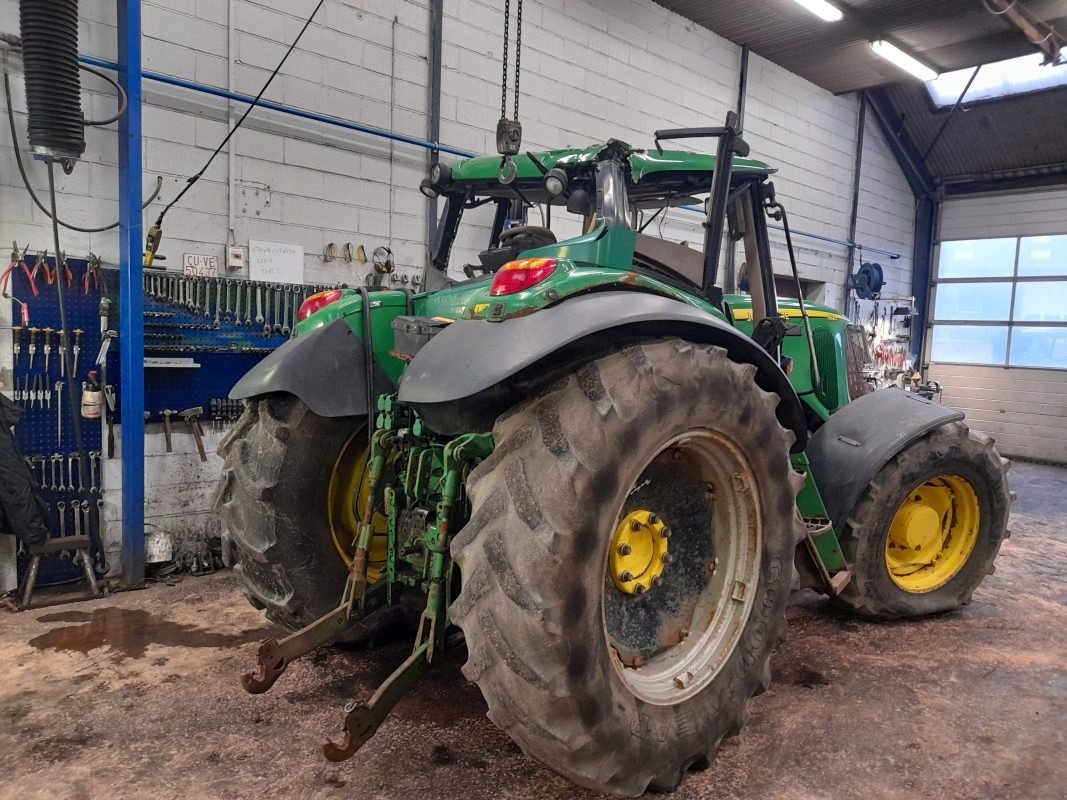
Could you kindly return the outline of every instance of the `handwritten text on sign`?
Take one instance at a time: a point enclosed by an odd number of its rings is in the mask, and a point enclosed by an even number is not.
[[[213,277],[218,275],[219,260],[218,256],[189,253],[183,254],[183,274],[187,276],[206,277]]]
[[[280,283],[303,284],[304,254],[302,245],[251,240],[249,244],[249,275],[252,280]]]

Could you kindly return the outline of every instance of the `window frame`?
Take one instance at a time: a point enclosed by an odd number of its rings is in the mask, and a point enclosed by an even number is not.
[[[938,242],[937,262],[932,283],[933,294],[930,300],[928,350],[927,363],[945,365],[986,367],[1008,369],[1050,370],[1067,372],[1067,366],[1045,366],[1015,365],[1011,363],[1013,335],[1015,328],[1061,328],[1067,333],[1067,319],[1060,321],[1028,321],[1015,319],[1017,287],[1022,283],[1051,283],[1067,281],[1067,263],[1060,274],[1019,276],[1019,266],[1022,240],[1044,236],[1067,236],[1065,232],[1054,234],[1027,234],[1012,236],[1001,235],[963,239],[945,239]],[[974,242],[994,239],[1015,239],[1015,252],[1011,275],[991,277],[960,277],[940,278],[942,249],[945,244],[953,242]],[[983,284],[1011,283],[1011,291],[1007,319],[973,320],[940,319],[936,317],[938,287],[943,284],[969,284]],[[1003,363],[990,363],[936,360],[933,356],[933,330],[938,326],[1007,327],[1007,337]]]

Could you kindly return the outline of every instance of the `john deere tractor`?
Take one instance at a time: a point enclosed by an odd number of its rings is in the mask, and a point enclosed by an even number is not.
[[[724,127],[660,131],[648,150],[613,141],[591,147],[435,164],[421,189],[444,203],[421,294],[363,287],[322,292],[304,303],[293,338],[240,380],[230,396],[246,400],[246,412],[219,449],[226,462],[217,498],[226,550],[252,603],[291,635],[261,643],[257,671],[242,678],[247,691],[265,692],[293,660],[325,643],[347,639],[407,607],[418,620],[412,653],[371,697],[346,704],[342,740],[323,745],[327,759],[344,760],[366,742],[423,669],[447,647],[466,647],[465,677],[478,684],[495,722],[527,753],[578,784],[621,796],[674,787],[742,727],[747,699],[769,686],[769,656],[784,637],[790,593],[809,586],[865,618],[892,619],[949,611],[969,602],[1005,539],[1009,500],[1005,462],[988,437],[967,428],[961,413],[898,388],[869,391],[862,378],[862,333],[831,308],[776,296],[767,219],[789,224],[764,164],[751,158],[731,113]],[[667,212],[703,215],[703,250],[649,235]],[[749,294],[722,294],[717,267],[725,239],[742,245]],[[480,232],[486,245],[458,282],[448,277],[453,244]],[[664,141],[716,138],[715,155],[663,148]],[[556,229],[567,222],[578,235],[557,241]]]

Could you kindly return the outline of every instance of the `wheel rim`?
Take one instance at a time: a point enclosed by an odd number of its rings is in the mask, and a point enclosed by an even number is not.
[[[885,556],[890,576],[896,585],[910,593],[924,593],[932,591],[948,583],[966,564],[976,544],[980,527],[980,513],[977,492],[968,481],[956,475],[942,475],[927,481],[912,490],[896,512],[887,537]]]
[[[607,554],[601,606],[604,630],[616,672],[634,695],[656,705],[674,705],[696,694],[713,680],[735,650],[749,618],[758,588],[762,534],[758,487],[753,470],[741,450],[720,433],[694,429],[669,441],[642,466],[617,517]]]
[[[332,469],[327,494],[327,515],[331,538],[337,552],[347,566],[351,565],[361,517],[370,498],[370,487],[364,478],[367,456],[367,450],[362,430],[351,435],[340,451]],[[383,514],[375,512],[372,521],[374,534],[367,570],[368,582],[373,583],[379,579],[386,559],[388,520]]]

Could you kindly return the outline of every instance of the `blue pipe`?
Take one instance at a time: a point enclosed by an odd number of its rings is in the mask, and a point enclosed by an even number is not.
[[[140,0],[122,0],[118,4],[118,64],[113,66],[128,98],[128,111],[121,117],[119,131],[119,239],[120,261],[119,290],[119,342],[122,385],[120,393],[121,415],[122,534],[121,541],[122,578],[127,587],[143,583],[146,557],[144,542],[144,344],[142,275],[143,259],[142,196],[142,108],[141,15]]]
[[[477,154],[436,143],[329,116],[295,108],[261,98],[257,105],[281,113],[407,144],[429,150],[467,158]],[[144,78],[229,100],[250,104],[254,101],[253,97],[153,72],[142,71]],[[893,259],[900,258],[899,254],[846,241],[793,229],[795,235],[888,256]],[[88,56],[80,56],[79,60],[86,64],[106,69],[114,70],[118,67],[112,62]],[[782,230],[781,226],[767,225],[771,229]],[[704,211],[680,206],[700,213]]]
[[[261,99],[256,105],[270,110],[375,136],[437,152],[441,152],[462,157],[471,157],[475,154],[436,143],[337,118],[295,108],[264,99]],[[254,103],[254,97],[209,86],[149,71],[142,71],[144,78],[229,100],[250,104]],[[80,56],[79,60],[85,64],[115,71],[119,66],[112,62],[88,56]]]

